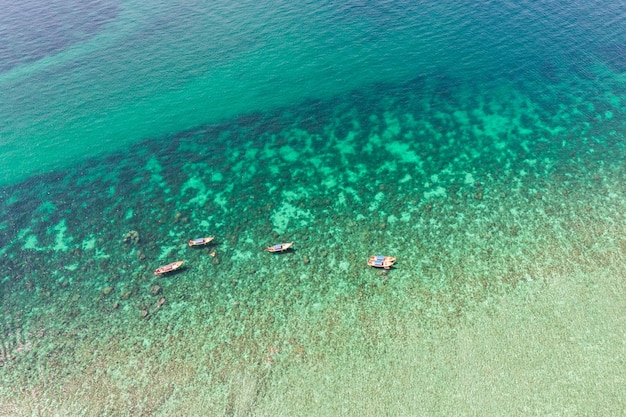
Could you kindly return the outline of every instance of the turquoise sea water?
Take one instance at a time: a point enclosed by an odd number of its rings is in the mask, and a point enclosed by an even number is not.
[[[594,411],[601,403],[610,414],[625,408],[615,363],[625,360],[622,298],[625,242],[626,7],[619,2],[468,2],[464,1],[288,2],[90,2],[19,1],[0,10],[0,392],[1,415],[173,415],[174,410],[193,415],[329,415],[457,415],[481,410],[490,415]],[[491,303],[502,297],[518,297],[502,306],[520,306],[515,337],[505,337],[495,324],[484,332],[495,336],[481,349],[459,337],[482,325],[481,315],[500,317]],[[458,393],[477,391],[490,376],[501,375],[520,388],[519,401],[497,400],[483,407]],[[554,344],[515,357],[515,347],[536,336],[532,327]],[[367,268],[367,258],[375,253],[396,256],[397,266],[389,271]],[[154,268],[183,258],[186,266],[170,275],[154,277]],[[567,318],[548,313],[569,304],[589,307],[583,313]],[[584,299],[550,299],[573,283]],[[294,241],[294,249],[279,255],[265,252],[266,246]],[[189,248],[188,239],[216,236],[208,247]],[[473,354],[482,350],[504,352],[478,360]],[[347,389],[350,374],[365,382]],[[432,367],[421,368],[423,359],[438,359]],[[556,367],[555,351],[567,352]]]
[[[490,2],[479,5],[461,2],[377,2],[365,5],[360,2],[348,2],[339,6],[330,3],[294,2],[271,5],[246,2],[234,6],[229,1],[216,4],[169,2],[145,5],[141,2],[102,3],[98,1],[45,5],[37,1],[23,1],[3,11],[1,70],[2,167],[0,183],[14,182],[29,175],[67,166],[85,157],[96,157],[148,138],[158,138],[204,124],[224,121],[242,115],[293,105],[309,99],[327,99],[380,82],[401,82],[420,77],[448,76],[459,83],[479,84],[492,80],[518,79],[544,82],[544,78],[591,74],[595,65],[623,71],[623,7],[619,4],[555,4],[547,2],[521,4]]]

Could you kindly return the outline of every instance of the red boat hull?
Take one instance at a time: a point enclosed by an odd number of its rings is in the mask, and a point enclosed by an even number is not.
[[[160,267],[158,268],[154,271],[154,275],[159,275],[176,270],[182,266],[184,262],[184,260],[180,260],[182,261],[177,261]]]

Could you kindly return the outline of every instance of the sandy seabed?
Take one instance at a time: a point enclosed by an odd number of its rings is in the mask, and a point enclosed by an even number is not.
[[[325,347],[310,351],[293,341],[275,339],[280,350],[269,362],[269,346],[250,353],[236,343],[224,345],[224,360],[230,361],[234,351],[249,357],[231,368],[208,350],[203,332],[175,332],[164,328],[158,341],[151,341],[145,330],[137,329],[144,338],[128,336],[128,340],[109,339],[78,345],[73,360],[79,360],[84,367],[81,373],[33,369],[39,376],[34,384],[28,376],[15,376],[14,385],[4,385],[2,415],[351,415],[621,415],[625,410],[623,370],[625,358],[625,288],[622,263],[598,267],[591,271],[545,277],[551,282],[526,282],[507,295],[491,298],[459,321],[428,328],[418,325],[424,321],[417,311],[401,315],[360,312],[356,330],[343,323],[332,326],[332,315],[321,325],[305,328],[302,333],[323,332]],[[366,340],[354,334],[366,331]]]

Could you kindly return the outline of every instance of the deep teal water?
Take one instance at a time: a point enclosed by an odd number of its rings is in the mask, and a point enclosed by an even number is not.
[[[157,2],[147,6],[139,2],[108,2],[52,3],[21,1],[0,11],[0,90],[1,183],[11,183],[36,173],[72,166],[87,157],[100,157],[146,139],[156,139],[205,124],[230,120],[241,115],[274,110],[312,99],[325,99],[377,83],[401,83],[414,78],[443,76],[475,85],[496,80],[534,80],[540,83],[578,76],[593,76],[595,67],[605,67],[620,74],[624,69],[624,7],[618,2],[483,2],[479,5],[461,1],[429,2],[341,2],[280,2],[272,4],[217,2]]]

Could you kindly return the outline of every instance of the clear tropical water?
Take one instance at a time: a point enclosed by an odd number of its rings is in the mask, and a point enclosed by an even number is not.
[[[0,415],[461,415],[594,414],[601,408],[611,416],[626,409],[621,368],[626,357],[624,261],[625,240],[626,8],[619,2],[359,2],[107,2],[63,2],[17,1],[0,10]],[[375,253],[398,257],[390,271],[368,268],[366,259]],[[154,268],[184,258],[183,269],[157,278]],[[294,249],[281,254],[268,254],[266,246],[294,241]],[[189,248],[188,239],[215,235],[207,247]]]

